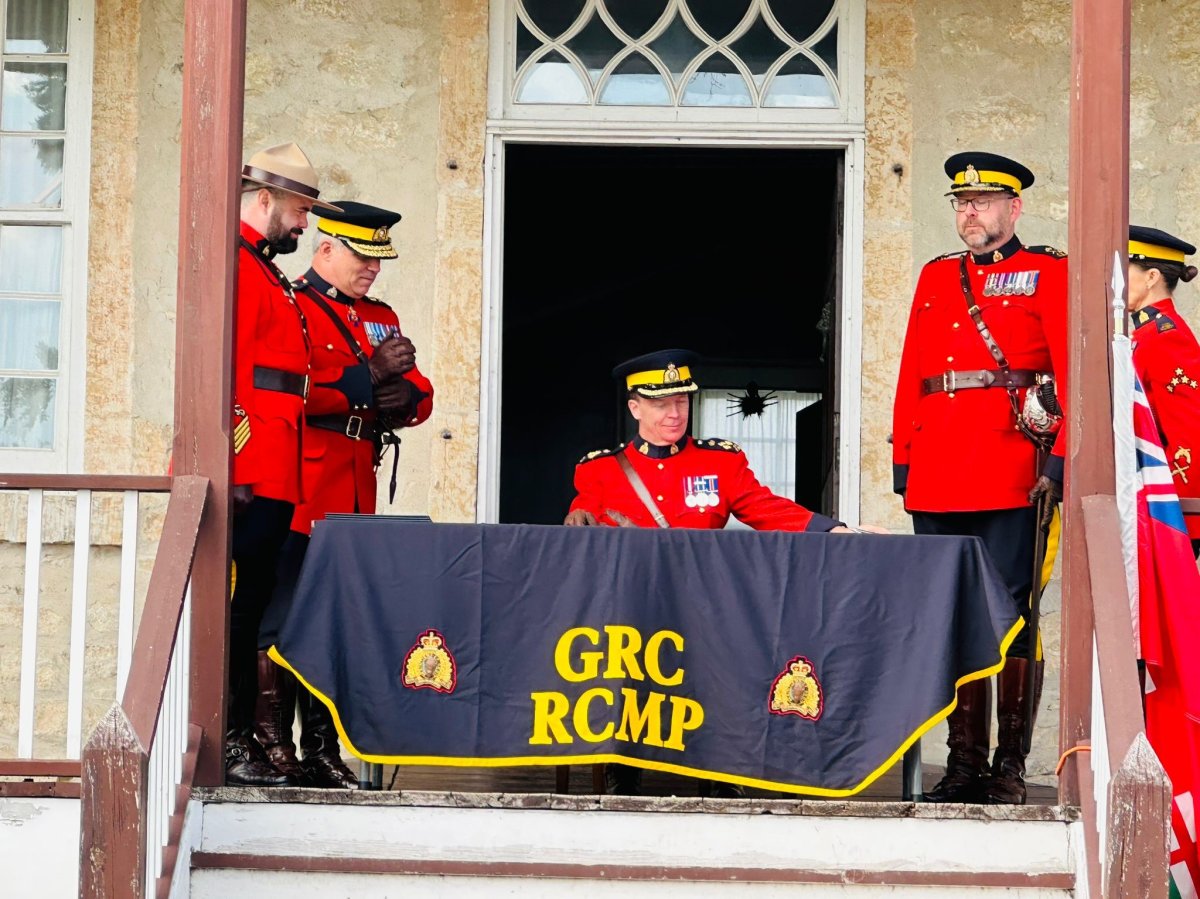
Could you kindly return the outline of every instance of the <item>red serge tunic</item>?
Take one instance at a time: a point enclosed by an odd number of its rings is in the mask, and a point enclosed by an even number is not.
[[[238,288],[235,300],[234,389],[232,426],[234,443],[233,484],[252,486],[254,495],[298,504],[303,498],[300,431],[309,366],[309,342],[303,317],[285,277],[271,260],[266,239],[243,221],[238,262]]]
[[[1010,509],[1028,506],[1027,494],[1037,480],[1035,445],[1018,431],[1007,390],[998,386],[926,393],[922,382],[950,371],[997,370],[997,365],[971,318],[961,285],[960,260],[966,256],[968,276],[981,316],[1012,368],[1054,373],[1059,401],[1065,408],[1067,360],[1066,320],[1067,258],[1050,247],[1023,247],[1015,236],[1006,246],[984,257],[958,253],[936,258],[924,266],[914,294],[901,362],[893,415],[893,462],[895,491],[904,494],[908,511],[942,512]],[[1044,473],[1062,481],[1066,428],[1061,429]]]
[[[1167,298],[1133,313],[1133,363],[1155,418],[1177,493],[1182,498],[1200,498],[1200,385],[1200,345],[1190,328],[1176,310],[1171,299]],[[1189,534],[1193,539],[1200,539],[1200,516],[1186,514]]]
[[[375,436],[378,421],[369,370],[321,303],[325,303],[355,340],[359,351],[369,360],[378,344],[390,333],[400,333],[397,314],[384,302],[367,297],[357,300],[342,294],[311,270],[294,284],[312,339],[312,384],[307,402],[303,460],[305,482],[308,488],[305,502],[297,507],[290,529],[310,534],[312,523],[330,513],[374,513],[376,505],[378,446]],[[413,400],[402,422],[388,421],[388,428],[413,427],[429,418],[433,405],[433,387],[418,369],[414,369],[403,376],[413,387]]]
[[[758,482],[739,446],[726,440],[684,438],[675,445],[659,447],[639,438],[615,451],[599,450],[588,454],[577,465],[574,482],[577,495],[570,510],[586,509],[603,525],[617,525],[607,512],[617,511],[640,527],[657,527],[652,514],[638,497],[616,458],[622,452],[641,478],[671,527],[715,529],[723,528],[731,515],[754,529],[798,531],[828,531],[839,522],[810,511],[788,499],[776,495]]]

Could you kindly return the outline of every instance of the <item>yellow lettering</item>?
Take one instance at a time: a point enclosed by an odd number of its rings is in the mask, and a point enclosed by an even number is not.
[[[698,702],[688,698],[677,696],[671,696],[672,711],[670,737],[663,746],[679,750],[684,750],[683,736],[684,732],[697,729],[704,721],[704,710]]]
[[[652,693],[648,696],[645,706],[639,710],[637,691],[627,687],[621,690],[623,700],[620,727],[615,736],[619,740],[643,743],[654,746],[663,746],[661,735],[661,713],[665,695],[660,693]],[[646,732],[645,739],[640,739],[644,728]]]
[[[590,627],[577,627],[568,630],[560,637],[555,649],[554,657],[556,669],[561,677],[568,682],[577,683],[598,677],[600,659],[605,655],[602,651],[580,652],[579,657],[583,664],[582,671],[576,671],[571,664],[572,643],[579,637],[584,637],[593,646],[598,645],[600,640],[599,632]]]
[[[608,739],[612,736],[614,725],[610,720],[598,734],[591,730],[589,718],[589,708],[592,700],[598,698],[611,708],[615,699],[612,691],[605,688],[592,688],[585,691],[579,698],[575,706],[573,717],[575,731],[584,741],[594,743],[601,742]]]
[[[572,743],[573,739],[561,721],[570,709],[567,697],[562,693],[548,691],[530,693],[534,706],[533,734],[528,742],[532,745],[549,745],[555,743]]]
[[[673,631],[664,630],[654,633],[646,643],[645,654],[645,665],[647,674],[655,683],[665,686],[675,686],[683,683],[684,671],[683,667],[678,667],[673,675],[665,678],[662,672],[660,660],[660,647],[664,641],[670,641],[678,652],[682,653],[684,649],[684,640],[681,635]]]
[[[626,666],[628,666],[628,676],[635,680],[644,680],[644,676],[636,658],[636,653],[641,649],[642,641],[640,633],[636,628],[618,625],[608,625],[604,628],[609,640],[608,655],[608,663],[603,675],[605,679],[620,679],[626,677]]]

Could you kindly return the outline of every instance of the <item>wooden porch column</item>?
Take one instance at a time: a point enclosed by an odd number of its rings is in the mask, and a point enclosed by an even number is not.
[[[1093,606],[1081,502],[1086,495],[1115,494],[1110,365],[1112,281],[1115,253],[1124,278],[1128,222],[1130,22],[1130,0],[1074,0],[1071,67],[1068,248],[1070,257],[1069,322],[1070,341],[1069,386],[1069,440],[1066,475],[1060,727],[1060,752],[1090,733]],[[1061,803],[1073,805],[1079,802],[1079,784],[1073,777],[1064,777],[1058,789]]]
[[[230,569],[230,453],[232,306],[236,280],[236,243],[239,217],[238,190],[241,161],[245,49],[245,0],[185,0],[185,18],[175,399],[176,425],[173,461],[175,475],[198,474],[210,479],[210,492],[201,525],[192,574],[191,722],[204,729],[194,778],[198,787],[223,784]]]

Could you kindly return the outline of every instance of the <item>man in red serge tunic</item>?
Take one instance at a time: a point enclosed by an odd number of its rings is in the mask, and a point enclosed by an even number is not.
[[[577,494],[563,523],[569,526],[621,526],[723,529],[731,514],[752,528],[765,530],[850,532],[843,524],[775,494],[758,482],[738,444],[718,438],[694,439],[688,436],[689,395],[699,389],[690,371],[696,355],[684,350],[672,349],[644,355],[618,365],[612,374],[626,383],[629,411],[638,424],[638,436],[627,445],[588,453],[577,465],[574,482]],[[607,789],[616,794],[635,794],[640,791],[640,770],[626,765],[606,765]],[[707,791],[716,796],[740,796],[740,789],[705,782]]]
[[[268,686],[260,691],[255,734],[273,763],[310,787],[357,788],[357,779],[341,760],[336,729],[328,709],[304,690],[300,692],[303,761],[297,759],[291,731],[298,690],[294,676],[266,655],[286,617],[314,522],[329,513],[374,513],[376,508],[376,471],[385,442],[393,449],[393,490],[398,440],[391,431],[420,425],[432,413],[433,387],[416,367],[413,343],[401,333],[398,318],[389,305],[367,296],[384,260],[398,257],[388,232],[402,217],[397,213],[358,202],[342,201],[338,212],[322,213],[317,222],[317,245],[310,270],[293,285],[312,338],[312,373],[304,426],[303,469],[307,496],[296,508],[281,556],[277,586],[259,632],[259,682]]]
[[[894,406],[893,433],[894,490],[903,496],[917,533],[980,536],[1009,587],[1017,613],[1028,616],[1036,530],[1050,521],[1039,522],[1032,502],[1046,493],[1048,514],[1061,494],[1065,430],[1060,430],[1051,454],[1039,472],[1036,445],[1020,431],[1014,407],[1023,408],[1028,390],[1053,378],[1059,398],[1066,396],[1066,255],[1050,247],[1025,247],[1014,232],[1023,204],[1021,192],[1032,184],[1035,176],[1022,164],[995,154],[972,152],[953,155],[945,164],[958,233],[968,249],[926,263],[918,280],[907,329]],[[1026,708],[1037,701],[1025,688],[1030,643],[1026,627],[1009,650],[1009,660],[998,679],[998,748],[989,770],[990,684],[982,679],[959,689],[957,707],[950,717],[948,775],[925,797],[933,801],[1023,803],[1025,798],[1023,735]]]
[[[1185,263],[1185,256],[1196,252],[1195,246],[1158,229],[1131,225],[1128,252],[1128,305],[1134,328],[1132,337],[1134,365],[1159,430],[1176,491],[1181,500],[1194,552],[1200,551],[1200,356],[1196,336],[1174,306],[1173,293],[1179,281],[1191,281],[1198,269]]]
[[[335,208],[318,200],[317,175],[303,152],[293,142],[254,154],[242,171],[237,292],[235,302],[233,381],[232,551],[235,579],[230,611],[229,702],[226,741],[226,782],[259,787],[295,783],[268,762],[252,735],[257,686],[255,653],[259,623],[274,586],[276,567],[296,504],[302,500],[301,429],[309,370],[309,344],[305,320],[287,280],[272,261],[276,255],[294,252],[313,206]]]

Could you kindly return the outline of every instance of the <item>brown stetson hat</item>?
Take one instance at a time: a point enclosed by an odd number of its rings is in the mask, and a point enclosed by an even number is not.
[[[253,155],[242,170],[242,179],[300,196],[310,201],[314,207],[340,212],[339,207],[319,200],[318,176],[306,155],[295,142],[267,148]]]

